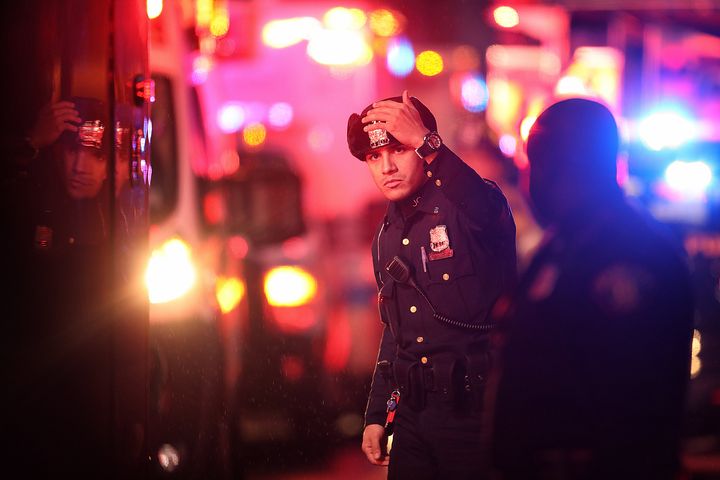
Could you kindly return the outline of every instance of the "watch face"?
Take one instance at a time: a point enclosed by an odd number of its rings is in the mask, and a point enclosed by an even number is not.
[[[439,135],[435,133],[431,133],[433,134],[428,135],[427,142],[432,148],[436,150],[441,146],[442,142],[442,141]]]

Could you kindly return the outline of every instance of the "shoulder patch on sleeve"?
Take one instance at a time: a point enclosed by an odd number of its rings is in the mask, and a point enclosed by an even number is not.
[[[641,267],[625,264],[613,264],[601,271],[592,282],[592,297],[599,306],[610,315],[626,315],[638,310],[648,301],[648,297],[655,284],[652,274]]]

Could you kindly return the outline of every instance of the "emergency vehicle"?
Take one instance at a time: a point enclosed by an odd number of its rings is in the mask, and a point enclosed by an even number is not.
[[[332,101],[320,104],[317,99],[375,98],[377,88],[374,68],[352,70],[352,64],[336,68],[312,59],[303,49],[262,43],[293,32],[304,42],[312,29],[322,33],[323,15],[349,19],[365,12],[315,4],[265,5],[261,2],[174,2],[161,5],[148,2],[150,67],[154,88],[151,128],[152,186],[150,197],[150,254],[146,276],[150,305],[151,374],[150,379],[150,450],[156,472],[180,477],[212,472],[218,477],[238,475],[248,465],[317,460],[340,440],[359,436],[367,386],[372,370],[381,326],[376,316],[375,289],[368,252],[370,236],[380,213],[368,199],[371,182],[332,183],[333,169],[347,177],[347,169],[363,170],[348,154],[344,136],[346,112]],[[377,326],[377,332],[368,331],[367,324]]]

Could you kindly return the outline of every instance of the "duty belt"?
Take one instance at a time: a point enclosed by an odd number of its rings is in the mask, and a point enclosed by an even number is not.
[[[397,390],[403,398],[404,403],[417,410],[424,408],[429,398],[438,398],[443,402],[451,404],[455,407],[481,408],[482,398],[487,375],[490,367],[490,356],[489,351],[461,356],[454,354],[437,354],[433,356],[433,360],[423,364],[416,359],[403,358],[399,355],[393,365],[387,364],[383,367],[389,377],[393,390]]]

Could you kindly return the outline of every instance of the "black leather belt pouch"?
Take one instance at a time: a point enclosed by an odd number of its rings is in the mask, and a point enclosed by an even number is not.
[[[425,400],[422,374],[418,361],[412,361],[398,357],[393,365],[394,374],[401,396],[401,401],[416,410],[421,409],[424,405]]]

